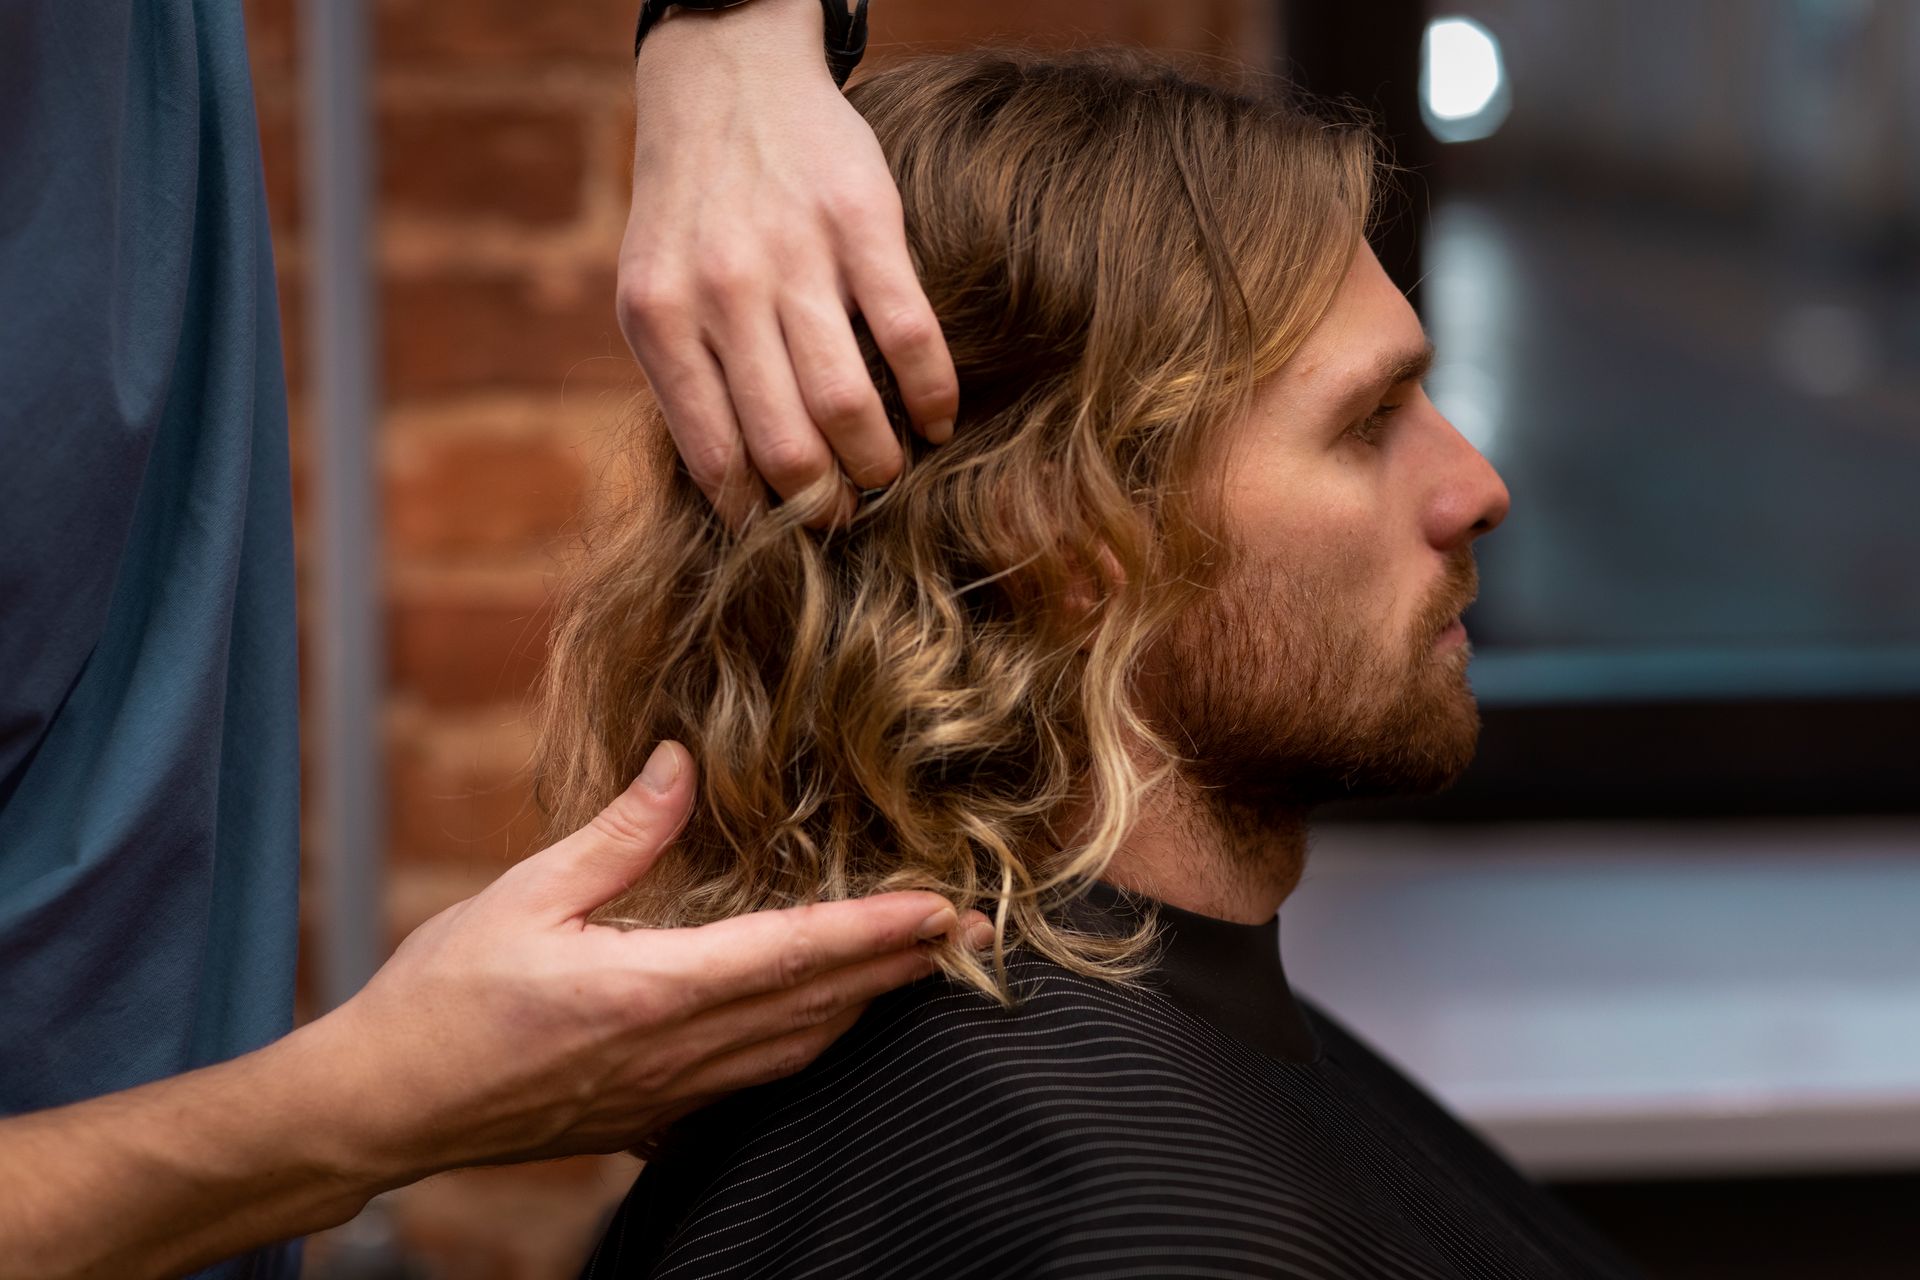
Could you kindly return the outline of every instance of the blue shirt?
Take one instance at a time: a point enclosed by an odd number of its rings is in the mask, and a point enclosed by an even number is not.
[[[7,0],[0,12],[0,716],[0,1115],[45,1108],[128,1087],[232,1057],[275,1039],[290,1027],[297,923],[298,767],[296,664],[286,404],[256,124],[239,0]],[[221,1277],[294,1276],[298,1252],[282,1246],[215,1269]]]

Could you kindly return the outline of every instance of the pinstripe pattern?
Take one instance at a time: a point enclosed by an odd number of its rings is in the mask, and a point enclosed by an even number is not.
[[[935,979],[879,1001],[857,1028],[803,1074],[719,1105],[686,1123],[636,1185],[587,1267],[589,1279],[710,1277],[1277,1277],[1432,1280],[1627,1276],[1632,1270],[1429,1099],[1326,1015],[1307,1009],[1319,1054],[1288,1062],[1253,1050],[1157,991],[1093,983],[1026,955],[1013,965],[1023,1003],[1010,1011]]]

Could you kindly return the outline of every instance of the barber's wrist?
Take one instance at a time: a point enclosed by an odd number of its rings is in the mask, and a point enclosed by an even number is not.
[[[645,76],[653,66],[672,60],[710,56],[717,47],[744,57],[789,62],[825,70],[822,52],[825,35],[825,20],[819,0],[751,0],[719,10],[695,10],[677,6],[670,8],[641,44],[636,65],[639,73]]]
[[[309,1174],[331,1188],[350,1215],[374,1196],[444,1170],[448,1164],[434,1160],[429,1135],[415,1131],[421,1110],[396,1098],[398,1078],[374,1059],[378,1045],[365,1042],[364,1033],[349,1026],[346,1010],[335,1010],[259,1052],[276,1080],[286,1122],[302,1129],[296,1148],[306,1159]]]

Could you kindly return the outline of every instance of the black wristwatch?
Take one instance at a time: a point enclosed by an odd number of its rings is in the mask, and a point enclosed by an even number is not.
[[[867,38],[866,14],[869,0],[858,0],[850,13],[844,0],[821,0],[825,18],[826,58],[837,85],[843,85],[864,54]],[[709,11],[732,7],[748,0],[644,0],[636,27],[634,53],[637,59],[641,43],[654,24],[674,5],[687,9]]]

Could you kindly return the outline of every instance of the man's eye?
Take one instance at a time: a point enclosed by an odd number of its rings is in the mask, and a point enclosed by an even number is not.
[[[1350,428],[1347,434],[1368,445],[1376,445],[1393,414],[1400,408],[1401,404],[1382,404],[1376,408],[1374,412]]]

